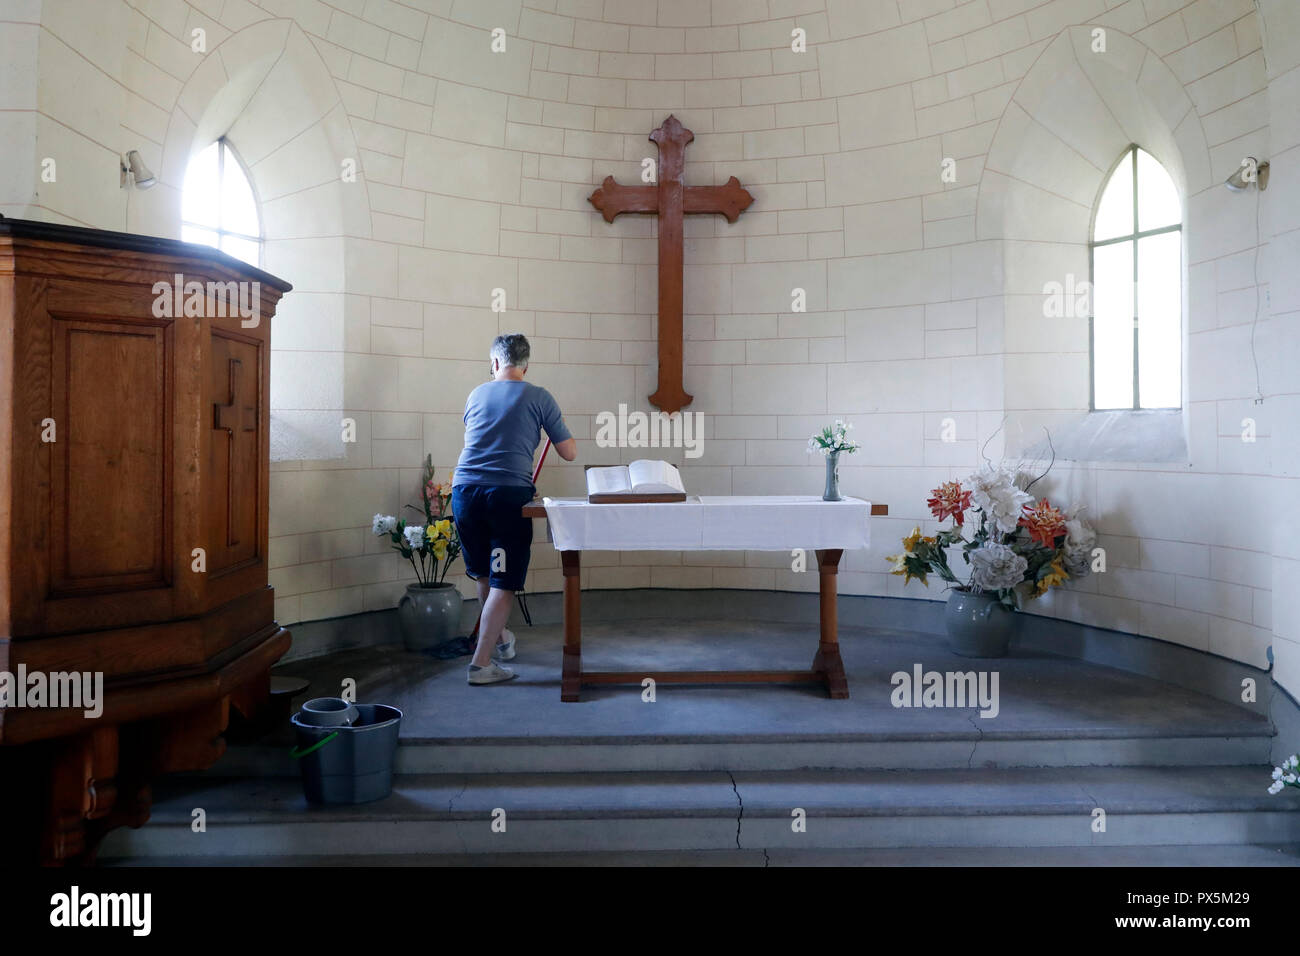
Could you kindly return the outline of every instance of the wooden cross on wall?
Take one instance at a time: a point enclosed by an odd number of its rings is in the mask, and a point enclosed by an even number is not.
[[[684,392],[682,372],[683,347],[683,215],[692,213],[721,214],[732,224],[754,199],[733,175],[723,186],[685,186],[682,181],[685,148],[695,136],[671,115],[648,138],[658,145],[659,157],[657,181],[654,185],[624,186],[609,175],[588,199],[610,224],[621,213],[658,213],[658,390],[648,397],[651,403],[669,415],[690,404],[694,397]]]

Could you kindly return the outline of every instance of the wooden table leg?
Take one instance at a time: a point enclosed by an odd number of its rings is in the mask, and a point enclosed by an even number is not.
[[[823,674],[829,695],[833,699],[845,699],[850,696],[838,644],[837,597],[838,566],[843,552],[842,548],[816,551],[819,568],[820,618],[820,636],[819,645],[812,667]]]
[[[564,644],[562,663],[561,700],[567,702],[577,702],[580,698],[581,672],[581,624],[580,551],[561,551],[561,558],[564,584],[563,601]]]

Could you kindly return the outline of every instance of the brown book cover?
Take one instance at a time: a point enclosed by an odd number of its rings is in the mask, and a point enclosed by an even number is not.
[[[588,502],[593,504],[600,503],[644,503],[681,502],[686,500],[687,495],[683,493],[620,494],[616,493],[588,494]]]
[[[687,496],[684,492],[667,492],[645,493],[623,492],[610,492],[606,493],[589,493],[587,497],[589,503],[593,504],[602,503],[655,503],[682,502],[686,500]],[[594,467],[611,467],[606,466],[586,464],[584,468],[584,472]]]

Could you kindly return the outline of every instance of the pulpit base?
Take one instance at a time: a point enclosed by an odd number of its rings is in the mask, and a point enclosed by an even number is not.
[[[207,674],[151,685],[150,690],[179,704],[176,709],[127,723],[108,723],[120,701],[140,693],[138,686],[107,690],[103,717],[94,728],[81,733],[0,749],[0,763],[6,779],[26,781],[9,796],[13,804],[0,806],[0,857],[10,864],[38,862],[44,866],[92,865],[100,842],[109,831],[121,826],[140,827],[149,819],[152,801],[151,782],[161,774],[207,769],[227,750],[223,736],[232,707],[251,721],[268,702],[270,669],[291,645],[290,633],[275,625],[257,644],[220,668]],[[22,805],[20,793],[35,800]],[[34,815],[41,826],[32,827]]]

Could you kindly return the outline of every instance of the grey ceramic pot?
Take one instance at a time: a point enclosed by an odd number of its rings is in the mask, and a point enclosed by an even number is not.
[[[841,501],[842,497],[839,490],[839,475],[838,468],[839,452],[833,452],[827,456],[825,461],[826,477],[823,500],[828,501]]]
[[[423,650],[445,642],[457,636],[459,630],[462,606],[462,599],[455,585],[445,582],[425,587],[417,584],[409,585],[398,606],[398,617],[404,644],[408,650]]]
[[[995,596],[954,590],[949,592],[945,616],[945,621],[950,647],[959,657],[996,658],[1007,654],[1015,623],[1015,612],[1002,605]]]

